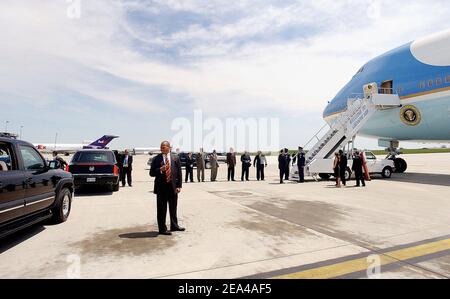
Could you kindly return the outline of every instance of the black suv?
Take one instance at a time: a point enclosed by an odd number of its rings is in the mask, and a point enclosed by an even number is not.
[[[72,175],[60,169],[59,162],[55,161],[47,162],[32,144],[18,140],[10,134],[0,133],[0,238],[26,227],[51,218],[55,224],[66,221],[70,213],[74,187]]]

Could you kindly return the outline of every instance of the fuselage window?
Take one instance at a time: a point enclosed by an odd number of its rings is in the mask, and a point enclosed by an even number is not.
[[[425,87],[425,82],[423,81],[422,80],[419,84],[419,88],[422,89],[426,88]]]
[[[429,80],[428,82],[428,86],[431,87],[433,86],[433,80]]]
[[[442,83],[442,79],[440,78],[436,78],[436,85],[441,85]]]

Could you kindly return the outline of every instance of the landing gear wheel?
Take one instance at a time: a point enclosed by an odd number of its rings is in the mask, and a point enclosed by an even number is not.
[[[321,173],[320,172],[319,177],[324,180],[329,180],[331,176],[328,174]]]
[[[407,164],[405,160],[401,158],[395,158],[394,162],[396,173],[404,173],[407,169]]]

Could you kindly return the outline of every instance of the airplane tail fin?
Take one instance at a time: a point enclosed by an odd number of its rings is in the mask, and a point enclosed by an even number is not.
[[[83,147],[83,148],[88,149],[100,149],[104,148],[114,139],[119,137],[120,136],[109,135],[105,135],[88,145]]]

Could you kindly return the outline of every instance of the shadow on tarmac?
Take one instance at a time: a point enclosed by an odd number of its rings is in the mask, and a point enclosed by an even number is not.
[[[154,238],[158,237],[158,232],[156,231],[150,231],[148,232],[137,232],[122,234],[119,235],[120,238],[132,239],[149,238]]]
[[[444,174],[417,173],[410,173],[408,172],[403,174],[394,174],[389,180],[400,182],[431,185],[442,186],[450,186],[450,175]]]
[[[46,229],[43,225],[45,222],[42,223],[33,225],[27,228],[21,230],[17,232],[3,238],[0,244],[0,254],[16,246],[40,233]]]

